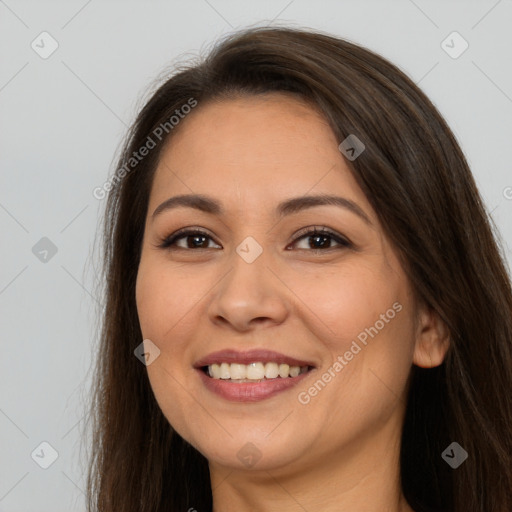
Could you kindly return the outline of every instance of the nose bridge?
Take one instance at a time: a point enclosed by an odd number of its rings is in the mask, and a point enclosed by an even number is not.
[[[221,281],[216,289],[213,300],[210,306],[210,313],[212,320],[221,317],[238,328],[242,329],[247,328],[251,321],[255,319],[270,319],[278,323],[284,319],[287,311],[284,294],[279,289],[282,285],[267,267],[272,265],[269,259],[270,251],[266,251],[260,243],[253,236],[247,236],[235,248],[229,259],[230,269]]]
[[[266,289],[271,286],[268,280],[268,271],[266,267],[269,264],[268,259],[268,251],[264,251],[263,247],[253,236],[246,236],[235,248],[229,258],[231,270],[223,281],[221,288],[225,296],[238,297],[238,301],[241,303],[252,301],[261,302],[264,297],[269,294],[270,290]]]

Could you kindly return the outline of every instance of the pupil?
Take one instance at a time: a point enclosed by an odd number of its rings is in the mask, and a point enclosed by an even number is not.
[[[199,240],[203,239],[204,241],[205,237],[204,235],[199,235],[191,237],[193,239],[192,246],[193,247],[201,247],[201,243]],[[197,244],[195,243],[198,242]]]
[[[324,242],[329,237],[326,235],[317,235],[313,237],[312,237],[316,244],[317,240],[324,239]],[[326,244],[323,243],[318,246],[319,245],[315,245],[315,248],[322,247]]]

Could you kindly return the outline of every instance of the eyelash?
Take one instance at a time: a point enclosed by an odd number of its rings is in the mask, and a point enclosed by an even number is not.
[[[326,249],[317,248],[315,249],[299,249],[316,253],[329,251],[335,249],[340,249],[353,247],[351,243],[346,239],[334,232],[322,227],[319,230],[315,225],[313,229],[307,228],[299,232],[293,243],[295,243],[301,239],[316,236],[325,236],[331,238],[342,247],[330,247]],[[200,229],[183,228],[183,229],[176,232],[161,240],[161,244],[157,244],[159,248],[171,251],[178,250],[190,251],[191,250],[205,250],[210,248],[188,248],[178,247],[174,245],[179,239],[198,235],[213,239],[208,233]],[[304,230],[310,229],[308,232]]]

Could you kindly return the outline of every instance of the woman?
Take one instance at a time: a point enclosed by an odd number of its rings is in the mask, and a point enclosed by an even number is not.
[[[324,34],[281,28],[258,28],[238,33],[221,42],[203,61],[176,74],[159,87],[140,112],[129,135],[111,183],[105,219],[105,267],[106,299],[93,400],[94,437],[88,484],[90,511],[354,510],[488,512],[512,510],[512,319],[512,292],[503,257],[464,156],[441,115],[414,83],[385,59],[357,45]]]

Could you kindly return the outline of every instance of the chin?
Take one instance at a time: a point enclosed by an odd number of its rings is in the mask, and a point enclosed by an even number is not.
[[[297,441],[289,437],[286,443],[279,439],[269,440],[264,432],[249,436],[246,431],[245,435],[234,436],[227,439],[223,437],[219,439],[212,438],[197,442],[187,441],[207,458],[210,463],[238,470],[274,470],[292,464],[297,460],[302,450]]]

